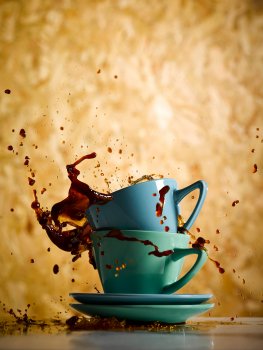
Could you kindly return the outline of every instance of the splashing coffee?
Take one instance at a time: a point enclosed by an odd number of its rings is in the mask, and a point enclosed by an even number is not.
[[[91,247],[90,234],[92,230],[85,215],[86,210],[93,204],[102,205],[106,203],[112,199],[112,195],[100,193],[92,189],[85,183],[81,182],[78,178],[80,171],[75,167],[86,159],[91,159],[96,157],[96,153],[94,152],[82,157],[74,163],[66,166],[67,172],[71,183],[67,198],[58,203],[54,204],[51,211],[41,209],[36,190],[34,190],[34,194],[35,200],[33,201],[31,206],[36,213],[37,219],[41,226],[46,232],[53,243],[62,250],[71,252],[74,256],[73,261],[80,257],[82,252],[89,250],[90,261],[94,266],[94,262],[91,253]],[[66,229],[68,225],[76,228],[72,229]]]
[[[82,182],[78,179],[80,172],[76,167],[83,161],[87,159],[92,159],[96,157],[96,153],[94,152],[82,157],[72,164],[66,166],[68,177],[71,182],[67,198],[53,205],[51,211],[41,208],[37,195],[36,189],[34,192],[34,200],[31,205],[36,214],[38,221],[47,234],[50,239],[56,246],[62,250],[70,252],[74,256],[72,261],[76,261],[84,251],[88,250],[90,263],[95,267],[95,262],[92,253],[92,244],[90,236],[92,229],[85,214],[88,208],[92,205],[103,205],[112,200],[112,195],[98,192],[90,188],[86,183]],[[191,238],[196,241],[191,245],[196,248],[206,250],[205,245],[208,241],[201,237],[196,238],[193,234],[184,228],[184,222],[180,214],[178,217],[178,233],[185,234],[189,234]],[[169,186],[164,186],[159,192],[159,201],[156,206],[156,216],[162,216],[162,211],[166,195],[169,190]],[[152,254],[159,256],[169,255],[172,251],[159,252],[158,248],[151,242],[147,242],[141,241],[141,243],[151,245],[155,248]],[[112,230],[110,237],[120,239],[126,239],[126,237],[122,236],[120,231]],[[152,175],[148,176],[146,175],[131,183],[134,184],[143,181],[152,179]],[[217,261],[209,258],[214,263],[222,274],[224,270]],[[169,232],[169,227],[164,230]],[[72,228],[67,230],[68,225]],[[115,235],[111,234],[115,231]]]

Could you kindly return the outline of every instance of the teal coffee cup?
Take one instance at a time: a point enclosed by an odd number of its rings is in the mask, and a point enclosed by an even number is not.
[[[135,184],[112,193],[112,200],[105,204],[101,205],[94,205],[90,206],[86,213],[87,218],[93,230],[100,230],[113,228],[131,230],[144,230],[178,232],[178,215],[181,214],[179,204],[181,200],[197,188],[199,192],[196,204],[191,214],[184,224],[186,230],[190,229],[197,217],[201,209],[207,194],[207,183],[201,180],[194,183],[182,189],[178,189],[177,182],[172,179],[157,179]]]
[[[106,230],[104,231],[95,231],[91,233],[92,247],[93,254],[103,288],[105,293],[125,293],[148,294],[168,294],[176,292],[192,279],[204,264],[207,259],[207,255],[204,250],[189,247],[189,235],[185,234],[150,231],[130,230]],[[191,269],[179,278],[185,257],[193,254],[198,256]]]

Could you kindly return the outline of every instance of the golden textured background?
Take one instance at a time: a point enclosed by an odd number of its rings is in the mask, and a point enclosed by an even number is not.
[[[24,309],[30,304],[29,314],[38,318],[70,316],[68,292],[89,292],[101,289],[96,273],[90,265],[86,254],[75,263],[71,263],[71,256],[52,245],[37,223],[30,205],[33,199],[32,190],[27,179],[32,168],[42,205],[48,207],[65,197],[69,186],[65,166],[86,153],[96,151],[98,158],[80,165],[84,181],[100,191],[106,191],[105,177],[111,181],[111,191],[128,184],[128,176],[139,177],[144,174],[155,173],[177,179],[180,189],[199,179],[207,180],[209,187],[208,197],[192,231],[199,227],[203,236],[211,241],[209,248],[210,256],[219,261],[226,271],[223,275],[219,274],[213,263],[209,261],[198,275],[179,292],[190,293],[214,293],[217,307],[210,314],[214,316],[262,316],[262,236],[263,232],[262,159],[263,134],[262,111],[263,84],[262,70],[263,8],[261,0],[194,1],[188,0],[98,1],[1,0],[0,5],[0,79],[1,165],[0,188],[1,192],[0,289],[0,317],[8,315],[3,308]],[[186,217],[194,201],[188,198],[183,205],[183,213]],[[58,275],[53,273],[53,264],[58,264],[60,268]],[[22,127],[26,130],[26,138],[22,139],[19,132]],[[30,167],[23,165],[26,156],[30,157]],[[253,164],[258,165],[258,171],[253,173]],[[48,188],[44,194],[40,195],[42,187]],[[240,200],[236,206],[231,206],[234,200]],[[14,152],[8,150],[8,145],[13,145]],[[11,94],[4,93],[5,89],[11,89]],[[99,161],[101,168],[95,168]]]

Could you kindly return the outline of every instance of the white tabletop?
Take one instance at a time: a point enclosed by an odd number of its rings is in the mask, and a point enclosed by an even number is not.
[[[17,349],[24,350],[43,349],[56,350],[60,349],[67,350],[80,350],[84,349],[95,350],[103,349],[126,350],[142,349],[143,350],[190,349],[192,350],[197,349],[204,350],[208,349],[219,350],[235,349],[240,350],[247,350],[263,349],[263,318],[238,318],[234,320],[230,320],[230,318],[196,318],[186,324],[170,331],[144,331],[138,330],[128,331],[115,331],[111,330],[105,331],[98,330],[94,331],[87,331],[59,332],[56,334],[46,334],[46,333],[18,335],[5,335],[0,337],[0,350],[6,350]]]

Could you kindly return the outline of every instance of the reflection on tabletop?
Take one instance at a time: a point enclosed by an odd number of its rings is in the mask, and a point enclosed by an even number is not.
[[[229,318],[212,318],[205,317],[194,319],[183,325],[163,325],[159,323],[148,324],[130,323],[113,319],[99,319],[94,318],[90,324],[84,317],[81,321],[83,326],[75,329],[70,324],[74,325],[74,318],[67,324],[57,321],[53,321],[49,323],[40,322],[27,326],[18,324],[12,328],[10,324],[5,325],[5,333],[0,338],[0,350],[11,350],[18,349],[22,350],[45,349],[53,350],[62,349],[66,350],[71,349],[128,349],[149,349],[153,350],[166,349],[233,349],[243,350],[248,349],[262,349],[263,341],[263,318],[237,318],[233,320]],[[85,329],[85,322],[91,326]],[[108,328],[111,323],[112,328]]]

